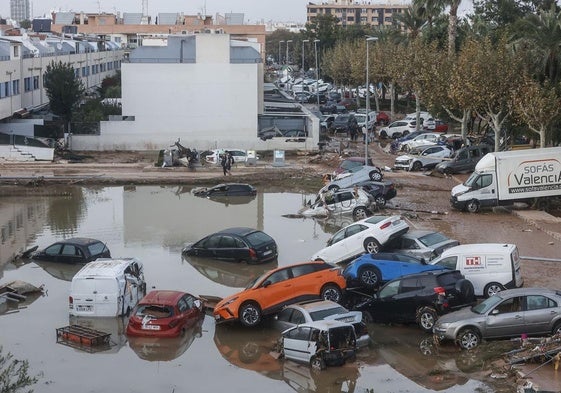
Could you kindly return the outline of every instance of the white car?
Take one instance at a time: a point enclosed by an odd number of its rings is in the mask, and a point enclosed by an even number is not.
[[[215,165],[220,165],[220,157],[225,151],[229,151],[232,155],[234,159],[234,163],[242,163],[246,162],[247,154],[246,150],[230,148],[224,149],[218,149],[212,150],[212,154],[206,156],[205,158],[208,163]]]
[[[360,188],[355,189],[352,188],[348,189],[343,189],[320,191],[317,196],[314,202],[298,212],[306,217],[326,217],[335,214],[342,214],[351,213],[356,218],[366,218],[370,213],[370,206],[375,204],[374,198],[368,193]]]
[[[383,173],[379,167],[367,165],[361,166],[354,166],[345,171],[340,173],[322,189],[335,190],[342,188],[349,188],[360,182],[367,181],[369,180],[378,182],[383,180]]]
[[[400,149],[407,152],[416,147],[424,145],[431,145],[436,144],[441,136],[441,134],[435,133],[422,133],[414,138],[401,143]]]
[[[422,169],[433,169],[436,165],[452,155],[453,151],[444,146],[438,145],[429,146],[422,149],[418,148],[412,151],[420,151],[420,154],[411,154],[398,156],[395,161],[394,166],[395,169],[403,169],[409,171],[418,171]]]
[[[338,263],[350,260],[364,253],[377,253],[381,247],[391,240],[404,234],[409,230],[409,226],[405,220],[399,215],[388,216],[376,215],[356,222],[336,232],[328,241],[326,247],[312,256],[312,260],[322,260],[328,263]]]
[[[402,120],[395,121],[386,126],[380,129],[379,133],[380,137],[385,138],[390,138],[395,139],[406,135],[416,130],[416,120],[412,119],[404,119]]]

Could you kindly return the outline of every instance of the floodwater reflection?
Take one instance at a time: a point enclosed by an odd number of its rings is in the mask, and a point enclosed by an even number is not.
[[[439,386],[416,381],[420,374],[428,374],[438,367],[445,368],[445,375],[462,376],[449,384],[451,392],[472,392],[477,389],[492,391],[487,385],[459,371],[456,354],[436,353],[436,361],[423,356],[419,350],[419,342],[391,339],[401,330],[391,327],[373,325],[373,347],[358,355],[358,360],[343,367],[332,367],[316,376],[305,366],[277,359],[270,352],[280,333],[270,329],[244,329],[238,326],[216,325],[212,317],[207,316],[201,321],[202,325],[177,340],[133,339],[125,336],[126,319],[69,319],[68,300],[71,279],[80,266],[62,265],[41,262],[11,263],[10,258],[16,253],[36,245],[42,248],[59,240],[76,236],[95,238],[107,244],[115,258],[135,257],[142,261],[148,287],[222,297],[234,294],[256,276],[269,269],[307,260],[325,245],[335,228],[345,222],[330,222],[324,226],[313,220],[284,217],[298,210],[302,203],[302,194],[287,192],[258,192],[257,197],[247,203],[226,205],[185,193],[177,193],[178,188],[169,186],[136,186],[129,187],[85,188],[77,187],[60,197],[37,197],[0,198],[0,285],[16,280],[22,280],[45,288],[45,295],[39,297],[20,312],[0,315],[0,345],[20,359],[29,360],[31,375],[42,375],[35,391],[45,393],[91,390],[101,393],[126,391],[187,393],[193,391],[193,385],[184,381],[199,381],[207,375],[212,375],[196,385],[197,392],[208,393],[221,391],[322,392],[336,391],[359,392],[374,389],[377,393],[401,391],[435,391]],[[249,266],[224,262],[185,260],[181,256],[182,246],[226,227],[245,226],[263,230],[276,240],[279,250],[278,260],[273,263]],[[111,333],[112,347],[93,355],[55,343],[55,329],[75,323]],[[405,327],[402,335],[426,339],[418,329]],[[402,367],[408,361],[414,366]]]

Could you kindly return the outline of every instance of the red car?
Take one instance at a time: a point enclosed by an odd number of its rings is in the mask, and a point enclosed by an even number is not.
[[[448,130],[449,129],[448,124],[441,120],[437,119],[435,119],[435,129],[431,131],[433,132],[442,133],[446,133]]]
[[[389,115],[386,113],[381,111],[377,113],[376,122],[377,125],[385,125],[389,124],[390,120]]]
[[[129,320],[126,331],[127,335],[134,336],[163,337],[176,337],[183,333],[189,328],[197,323],[203,313],[203,304],[200,299],[190,294],[184,292],[167,290],[155,290],[147,294],[138,304],[135,308],[132,315]]]

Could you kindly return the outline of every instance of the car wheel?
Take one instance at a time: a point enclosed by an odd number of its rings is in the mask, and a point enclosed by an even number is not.
[[[371,266],[367,266],[362,268],[359,272],[358,276],[360,283],[369,288],[372,288],[378,286],[381,280],[381,274],[379,270],[375,267]]]
[[[504,288],[501,284],[494,282],[493,282],[486,285],[484,291],[483,296],[487,298],[496,294],[503,290],[504,290]]]
[[[480,209],[480,205],[478,201],[474,199],[471,199],[466,205],[466,210],[471,213],[477,213],[479,210]]]
[[[444,168],[443,172],[445,175],[449,175],[449,176],[453,174],[451,173],[453,173],[451,168]]]
[[[323,300],[329,300],[338,303],[340,303],[342,299],[342,292],[340,288],[336,285],[332,284],[328,284],[323,287],[321,291],[320,296]]]
[[[312,370],[312,371],[317,372],[321,372],[319,371],[325,370],[326,367],[325,362],[321,357],[315,356],[311,358],[310,362],[310,366]]]
[[[256,362],[260,356],[260,346],[256,343],[251,341],[244,344],[239,351],[239,357],[242,362],[247,364]]]
[[[404,131],[402,135],[404,137],[408,135],[409,133],[409,131]]]
[[[412,166],[412,171],[420,171],[422,168],[422,163],[419,161],[415,161]]]
[[[380,131],[380,137],[385,138],[389,137],[388,136],[386,131],[385,130],[381,130],[383,131]]]
[[[380,173],[382,172],[375,171],[371,171],[369,174],[369,178],[373,181],[381,181],[383,177],[384,176]]]
[[[417,322],[420,327],[424,332],[431,333],[435,323],[438,318],[438,315],[434,309],[430,307],[421,307],[417,312]]]
[[[367,218],[368,216],[368,212],[366,208],[361,206],[362,207],[356,207],[353,211],[353,217],[358,220],[361,219]]]
[[[239,310],[239,317],[240,321],[244,326],[248,327],[252,327],[257,326],[260,322],[262,317],[260,309],[258,305],[252,302],[249,302],[242,305]]]
[[[339,186],[335,185],[330,185],[329,187],[328,185],[328,190],[335,192],[338,190],[339,190]]]
[[[373,318],[370,312],[368,311],[362,311],[362,321],[367,324],[373,323]]]
[[[478,346],[481,340],[480,336],[477,331],[471,328],[468,328],[461,330],[457,337],[458,343],[462,349],[470,350]]]
[[[552,335],[561,335],[561,321],[558,321],[554,326],[552,330]],[[364,314],[363,317],[364,319]]]
[[[364,248],[366,252],[371,254],[380,252],[380,245],[378,241],[376,239],[372,238],[367,238],[364,242]]]
[[[375,197],[375,201],[376,205],[380,207],[384,207],[385,206],[387,202],[386,198],[382,195],[381,194]]]

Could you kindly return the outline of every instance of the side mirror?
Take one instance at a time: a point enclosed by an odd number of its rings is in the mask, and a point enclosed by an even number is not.
[[[491,315],[497,315],[499,314],[499,310],[497,309],[493,309],[490,314]]]

